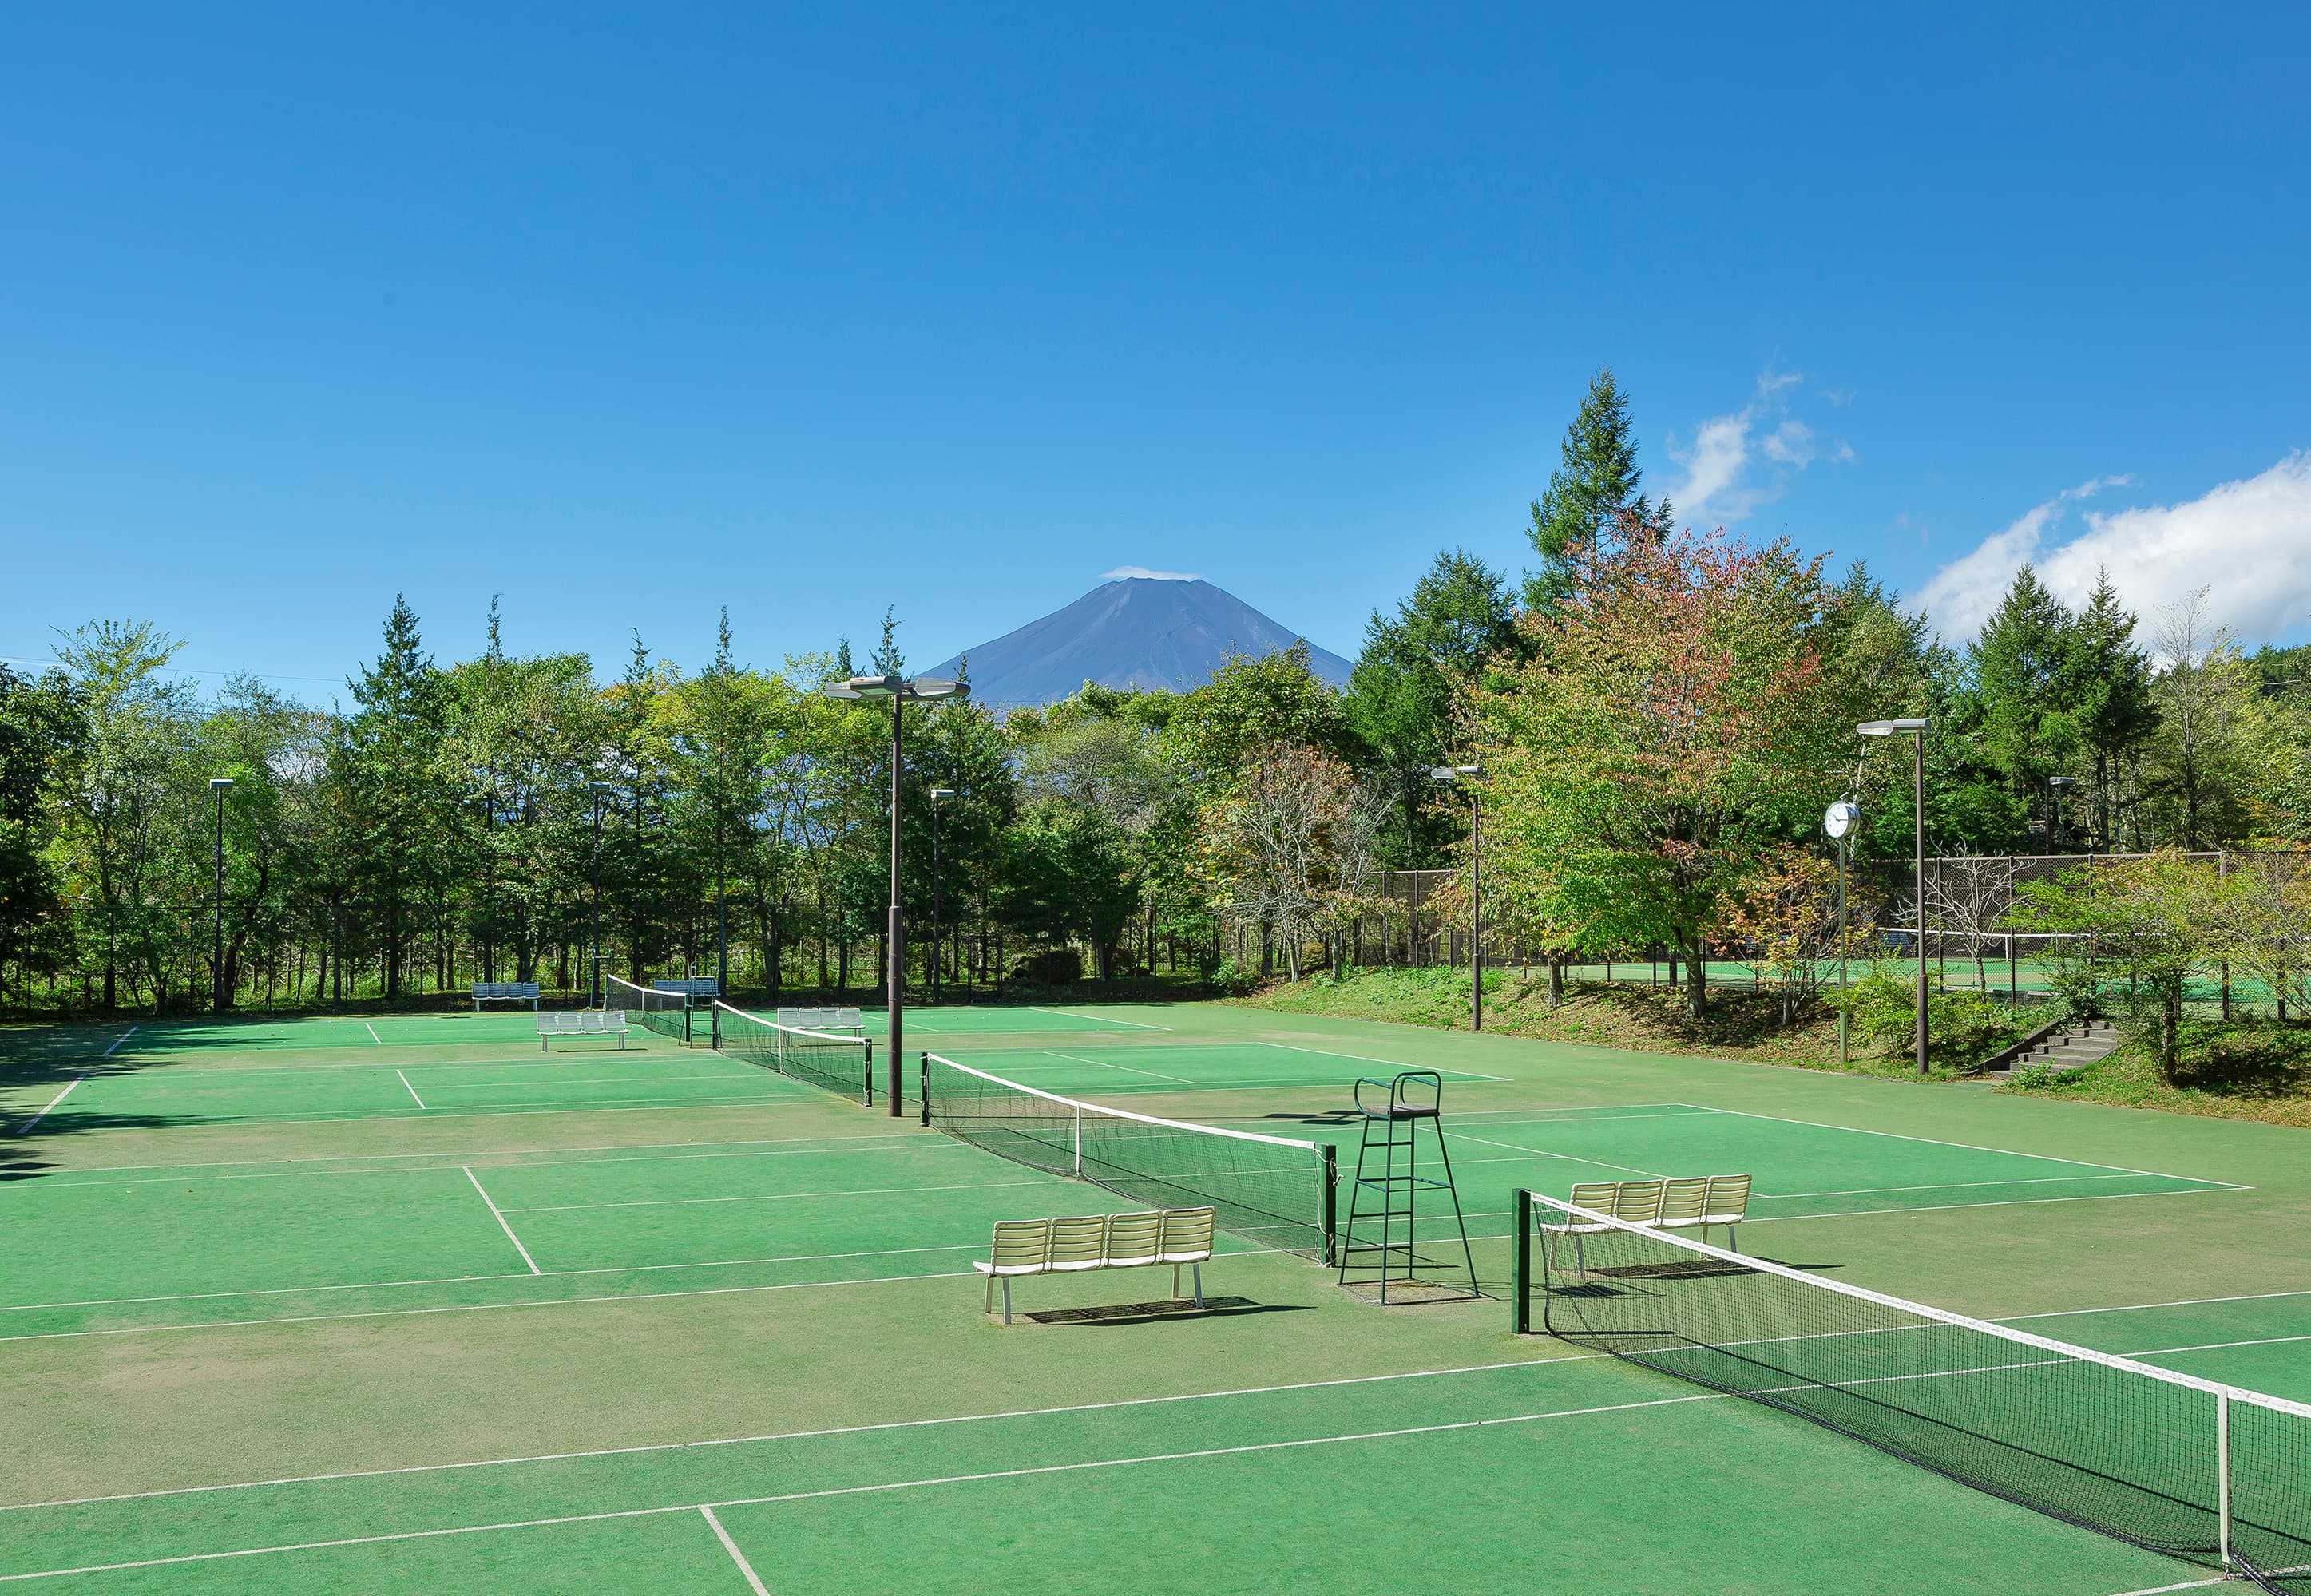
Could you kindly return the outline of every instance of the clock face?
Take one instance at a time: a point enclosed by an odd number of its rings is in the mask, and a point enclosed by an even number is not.
[[[1826,832],[1832,839],[1842,839],[1859,824],[1861,813],[1857,805],[1842,800],[1830,805],[1826,813],[1824,823]]]

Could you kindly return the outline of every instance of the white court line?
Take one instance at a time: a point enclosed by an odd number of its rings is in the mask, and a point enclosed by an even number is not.
[[[946,1138],[928,1142],[913,1138],[911,1127],[896,1130],[859,1136],[762,1138],[717,1143],[592,1144],[571,1147],[537,1149],[536,1153],[509,1148],[470,1149],[434,1154],[343,1155],[134,1165],[92,1165],[48,1176],[40,1185],[22,1190],[58,1190],[76,1186],[154,1182],[141,1182],[74,1181],[64,1178],[73,1173],[274,1167],[280,1173],[404,1173],[420,1168],[453,1168],[474,1157],[509,1157],[523,1161],[505,1167],[667,1161],[686,1157],[712,1158],[805,1155],[829,1147],[867,1152],[921,1151],[940,1148],[964,1151],[965,1145]],[[399,1170],[336,1172],[277,1169],[283,1164],[379,1163],[414,1158],[438,1158],[440,1164]],[[654,1157],[592,1159],[545,1156],[541,1155],[624,1152],[658,1154]],[[660,1148],[688,1147],[769,1148],[767,1152],[659,1154]]]
[[[992,1181],[907,1188],[880,1189],[842,1189],[833,1190],[660,1199],[642,1199],[559,1205],[543,1205],[509,1208],[504,1211],[528,1213],[576,1211],[648,1206],[685,1206],[741,1202],[859,1198],[884,1195],[980,1190],[999,1188],[1054,1184],[1060,1177],[1047,1176],[1042,1179]]]
[[[754,1596],[771,1596],[768,1590],[710,1506],[701,1504],[698,1509],[745,1578]]]
[[[689,1442],[660,1443],[559,1453],[522,1455],[456,1462],[398,1466],[26,1503],[0,1504],[0,1513],[65,1507],[422,1473],[434,1473],[795,1441],[1070,1415],[1543,1367],[1568,1362],[1598,1361],[1610,1355],[1582,1352],[1557,1358],[1541,1358],[1213,1391],[863,1424],[793,1432],[773,1432]]]
[[[0,1575],[0,1583],[241,1558],[258,1556],[655,1516],[720,1507],[767,1505],[1113,1469],[1251,1455],[1448,1433],[1463,1433],[1487,1427],[1733,1400],[1729,1394],[1714,1392],[1478,1418],[1161,1453],[1100,1459],[781,1493],[777,1495],[564,1515],[242,1548]]]
[[[1397,1060],[1277,1042],[1262,1039],[1255,1039],[1252,1044],[1320,1056],[1380,1064],[1398,1070],[1417,1069],[1422,1067]],[[1441,1075],[1455,1079],[1504,1083],[1510,1078],[1447,1068],[1436,1071]]]
[[[1618,1170],[1650,1179],[1665,1178],[1657,1172],[1617,1164],[1600,1160],[1531,1148],[1471,1136],[1462,1131],[1451,1131],[1446,1133],[1454,1138],[1523,1154],[1535,1157],[1555,1159],[1590,1164],[1596,1167]]]
[[[125,1033],[107,1048],[99,1057],[109,1058],[138,1030],[137,1025],[132,1024]]]
[[[2224,1584],[2230,1583],[2227,1575],[2121,1592],[2116,1596],[2169,1596],[2169,1593]]]
[[[783,1493],[778,1495],[621,1510],[293,1543],[0,1575],[0,1583],[232,1559],[267,1555],[670,1514],[716,1507],[765,1505],[1112,1469],[1249,1455],[1472,1430],[1487,1427],[1731,1400],[1726,1393],[1705,1392],[1697,1394],[1391,1428],[1118,1458],[1102,1459]]]
[[[1758,1192],[1752,1194],[1758,1200],[1783,1200],[1802,1198],[1873,1194],[1927,1190],[1969,1189],[2039,1183],[2057,1183],[2141,1178],[2123,1173],[2050,1177],[2022,1177],[2014,1179],[1930,1183],[1884,1188],[1767,1193]],[[2190,1177],[2152,1177],[2189,1181]]]
[[[378,1045],[383,1045],[382,1041],[376,1032],[372,1025],[363,1020],[364,1028],[368,1030]]]
[[[2272,1337],[2150,1349],[2145,1351],[2126,1353],[2119,1355],[2139,1359],[2190,1353],[2311,1341],[2311,1334]]]
[[[2015,1321],[2089,1315],[2108,1313],[2147,1311],[2188,1306],[2225,1304],[2240,1302],[2261,1301],[2289,1297],[2311,1296],[2311,1290],[2290,1290],[2193,1299],[2181,1299],[2148,1304],[2115,1305],[2111,1307],[2060,1311],[2007,1316]]]
[[[424,1102],[415,1090],[401,1069],[397,1068],[394,1071],[417,1104],[422,1110],[428,1108]]]
[[[1174,1029],[1168,1026],[1112,1018],[1108,1016],[1089,1016],[1055,1009],[1029,1006],[1030,1011],[1048,1014],[1064,1017],[1091,1021],[1095,1023],[1167,1032]]]
[[[87,1071],[77,1075],[33,1116],[16,1128],[13,1134],[19,1136],[24,1135],[35,1127],[85,1078]]]
[[[2057,1156],[1938,1139],[1723,1108],[1686,1104],[1720,1113],[1935,1146],[1984,1152],[2080,1168],[2103,1170],[2168,1180],[2193,1181],[2204,1187],[2241,1190],[2253,1190],[2246,1186],[2141,1169],[2062,1158]]]
[[[1046,1056],[1061,1059],[1179,1083],[1188,1086],[1198,1086],[1201,1084],[1184,1077],[1128,1067],[1058,1051],[1054,1050],[1037,1050]]]
[[[543,1275],[542,1271],[494,1202],[481,1184],[469,1166],[464,1172],[527,1265],[534,1275]]]

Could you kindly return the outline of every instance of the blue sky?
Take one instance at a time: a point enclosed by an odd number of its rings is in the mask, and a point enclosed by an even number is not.
[[[1768,21],[1697,6],[1573,19],[1533,9],[1157,8],[693,10],[538,7],[13,9],[0,25],[0,294],[8,332],[0,379],[0,658],[48,658],[53,625],[148,615],[188,640],[187,667],[254,670],[326,698],[406,589],[445,656],[477,650],[490,593],[503,591],[510,645],[624,658],[632,629],[678,661],[702,662],[723,601],[750,659],[870,638],[889,604],[919,664],[1012,629],[1125,565],[1200,574],[1342,654],[1445,545],[1521,569],[1523,521],[1590,372],[1610,363],[1633,396],[1649,484],[1710,523],[1862,558],[1960,633],[2025,554],[2080,583],[2106,562],[2146,609],[2209,583],[2214,609],[2251,641],[2311,637],[2311,218],[2306,205],[2311,24],[2301,7],[1781,8]]]

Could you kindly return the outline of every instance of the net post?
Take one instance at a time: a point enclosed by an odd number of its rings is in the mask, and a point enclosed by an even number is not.
[[[1532,1194],[1529,1189],[1519,1188],[1513,1192],[1512,1212],[1513,1233],[1512,1245],[1512,1334],[1523,1335],[1530,1332],[1530,1243]]]
[[[2229,1437],[2229,1397],[2228,1392],[2218,1392],[2216,1397],[2219,1544],[2221,1565],[2227,1574],[2233,1570],[2230,1451]]]
[[[920,1124],[927,1129],[931,1123],[929,1082],[929,1052],[926,1050],[920,1054]]]
[[[1078,1104],[1073,1111],[1072,1156],[1073,1173],[1075,1178],[1081,1179],[1083,1175],[1083,1110]]]
[[[1320,1144],[1319,1150],[1321,1171],[1321,1201],[1322,1260],[1325,1267],[1337,1267],[1339,1261],[1337,1242],[1338,1214],[1337,1210],[1338,1147],[1332,1144]]]
[[[903,1051],[896,1047],[889,1047],[887,1051],[887,1068],[888,1113],[890,1117],[898,1118],[903,1116]]]
[[[710,1010],[711,1045],[712,1051],[720,1051],[720,1029],[719,1008],[719,1004]]]
[[[874,1105],[873,1042],[871,1038],[865,1038],[862,1051],[864,1065],[863,1075],[864,1105],[870,1108]]]

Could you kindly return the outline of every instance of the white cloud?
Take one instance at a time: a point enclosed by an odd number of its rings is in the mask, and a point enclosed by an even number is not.
[[[1199,574],[1162,571],[1137,566],[1127,565],[1118,567],[1103,574],[1102,580],[1121,580],[1137,579],[1164,580],[1202,580]]]
[[[1915,605],[1950,641],[1969,640],[1995,609],[2020,565],[2032,563],[2050,591],[2073,606],[2084,600],[2105,568],[2124,605],[2146,619],[2202,586],[2208,587],[2210,618],[2250,641],[2273,637],[2311,617],[2311,454],[2298,452],[2252,478],[2220,484],[2202,497],[2178,504],[2082,512],[2084,528],[2064,541],[2053,536],[2071,503],[2133,482],[2129,475],[2093,479],[2039,504],[1961,558],[1941,568],[1917,595]]]
[[[1812,426],[1788,414],[1789,391],[1802,382],[1801,373],[1768,370],[1757,378],[1755,396],[1740,409],[1698,423],[1690,442],[1680,448],[1673,438],[1668,452],[1686,471],[1686,481],[1669,495],[1683,517],[1697,525],[1741,520],[1786,491],[1792,477],[1818,459],[1850,462],[1855,454],[1845,440],[1827,439]],[[1750,469],[1761,459],[1768,466],[1764,475],[1753,478]]]

